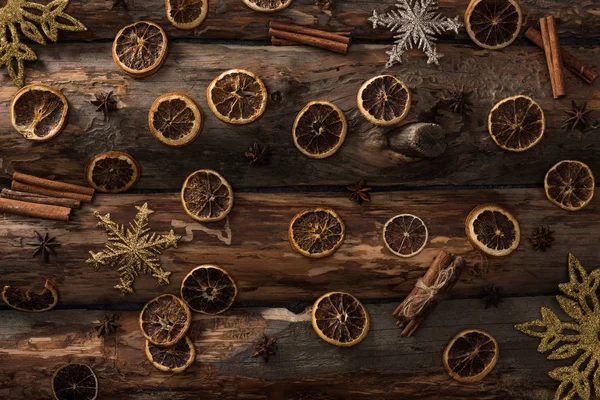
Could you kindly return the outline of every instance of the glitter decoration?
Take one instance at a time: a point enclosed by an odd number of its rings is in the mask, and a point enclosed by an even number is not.
[[[177,243],[181,236],[175,235],[173,229],[166,235],[160,235],[150,231],[148,224],[148,217],[153,211],[149,209],[147,203],[142,206],[136,206],[138,212],[133,222],[129,224],[129,228],[111,221],[110,213],[103,216],[98,212],[94,212],[95,217],[99,219],[98,226],[104,228],[108,234],[108,242],[104,251],[97,253],[90,252],[91,258],[86,261],[97,269],[101,266],[107,266],[118,270],[121,275],[120,283],[113,286],[124,294],[133,293],[132,285],[136,277],[142,274],[151,274],[157,281],[159,285],[169,284],[169,277],[171,273],[161,269],[159,256],[163,250],[172,247],[177,248]]]
[[[46,42],[44,35],[51,41],[56,42],[59,30],[72,31],[83,31],[87,28],[78,20],[64,12],[70,0],[54,0],[47,4],[42,4],[24,0],[8,0],[5,6],[0,9],[0,22],[2,26],[0,37],[0,66],[6,66],[11,80],[19,87],[23,87],[25,73],[24,62],[37,60],[37,56],[30,47],[21,42],[20,35],[45,46]]]
[[[423,51],[428,57],[428,64],[432,63],[439,64],[439,60],[443,55],[437,53],[436,43],[436,35],[450,31],[457,33],[459,28],[464,25],[458,21],[458,15],[453,19],[434,13],[438,9],[436,0],[399,0],[396,6],[398,10],[391,10],[386,14],[380,15],[374,9],[373,16],[367,19],[373,23],[373,28],[384,27],[395,33],[395,45],[391,50],[386,52],[389,56],[389,60],[386,65],[387,68],[402,62],[402,57],[405,52],[415,46]]]
[[[571,365],[559,367],[547,373],[552,378],[561,382],[554,396],[555,400],[579,398],[585,400],[591,399],[591,385],[596,397],[600,396],[600,340],[599,336],[600,318],[600,303],[596,291],[600,283],[600,269],[595,270],[588,274],[577,259],[569,253],[568,261],[569,283],[558,284],[560,291],[564,294],[556,297],[561,308],[573,321],[564,323],[551,309],[545,307],[541,308],[542,319],[516,325],[516,329],[528,335],[542,339],[537,350],[542,353],[551,351],[547,358],[551,360],[560,360],[578,357]]]

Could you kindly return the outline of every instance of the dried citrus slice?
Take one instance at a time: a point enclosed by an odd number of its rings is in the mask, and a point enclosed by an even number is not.
[[[394,125],[402,121],[407,115],[410,110],[411,104],[411,94],[404,82],[391,75],[379,75],[368,80],[360,87],[357,97],[357,102],[359,110],[366,119],[373,124],[379,126],[389,126]]]
[[[53,399],[58,400],[94,400],[98,398],[98,380],[92,368],[84,364],[74,363],[62,366],[53,373],[51,384],[52,388]]]
[[[418,217],[410,214],[400,214],[387,221],[383,229],[383,237],[385,245],[391,252],[400,257],[408,258],[416,255],[422,251],[426,245],[428,240],[428,231],[426,226],[422,220]]]
[[[287,8],[291,4],[292,0],[242,0],[244,4],[254,10],[261,12],[275,12]]]
[[[146,21],[140,21],[123,27],[117,34],[113,43],[112,52],[113,60],[121,70],[135,77],[144,77],[155,73],[163,63],[167,53],[167,36],[161,27],[154,23]]]
[[[181,192],[181,199],[185,212],[194,219],[203,222],[211,222],[221,220],[227,216],[231,210],[233,205],[233,192],[231,187],[224,177],[215,171],[207,169],[196,171],[188,176],[183,185]]]
[[[42,312],[51,310],[57,304],[59,296],[57,288],[51,280],[46,280],[44,290],[40,293],[33,293],[31,289],[25,290],[8,286],[4,286],[2,293],[2,297],[5,303],[14,309],[22,311],[33,312]]]
[[[464,16],[465,27],[470,38],[480,47],[493,50],[501,49],[511,44],[518,37],[522,23],[522,13],[519,4],[513,0],[471,0]]]
[[[264,113],[267,103],[267,93],[266,88],[262,80],[253,73],[249,71],[241,69],[233,69],[224,72],[212,81],[207,90],[207,101],[210,109],[219,119],[225,122],[233,124],[247,124],[257,119]]]
[[[59,134],[62,130],[65,124],[68,111],[68,104],[66,99],[59,89],[49,86],[38,84],[33,84],[21,88],[13,97],[10,108],[11,123],[16,130],[27,139],[35,141],[45,141],[50,139]]]
[[[540,106],[528,96],[520,95],[516,95],[504,99],[494,105],[489,114],[488,119],[488,129],[491,136],[495,143],[502,148],[509,151],[518,152],[524,151],[536,145],[543,137],[545,126],[545,119],[544,114]]]
[[[333,103],[326,101],[312,101],[305,106],[296,117],[293,127],[293,139],[296,146],[302,153],[312,158],[325,158],[334,154],[341,146],[345,139],[347,131],[347,121],[345,116],[341,110]]]
[[[182,93],[169,93],[159,96],[153,103],[148,114],[148,119],[149,127],[152,133],[159,141],[170,146],[177,147],[185,146],[193,141],[200,133],[203,127],[203,117],[200,108],[192,98]]]
[[[181,287],[181,296],[192,310],[206,314],[219,314],[230,308],[236,298],[238,290],[236,284],[225,270],[215,265],[202,265],[194,269],[183,279]]]
[[[129,154],[122,152],[112,151],[99,154],[90,159],[87,164],[85,170],[85,175],[88,185],[101,192],[110,193],[120,193],[129,190],[138,180],[140,176],[140,168],[137,162]]]
[[[341,218],[334,210],[326,208],[311,208],[303,211],[297,214],[292,220],[289,226],[288,235],[289,240],[294,250],[307,257],[314,258],[323,258],[335,252],[342,243],[345,237],[345,227]]]
[[[208,0],[165,0],[166,12],[167,17],[173,26],[180,29],[193,29],[200,25],[206,18],[209,6]]]
[[[148,360],[158,369],[165,372],[176,373],[180,373],[184,371],[193,364],[196,355],[195,346],[188,336],[185,336],[184,339],[171,346],[166,347],[154,345],[150,341],[146,340],[145,351]]]
[[[347,347],[355,345],[362,341],[366,336],[370,327],[370,319],[367,311],[360,301],[350,294],[342,292],[332,292],[322,295],[314,304],[312,310],[312,324],[315,331],[321,338],[327,342],[338,346]]]
[[[181,340],[185,335],[191,323],[191,311],[183,300],[178,297],[171,294],[163,294],[149,301],[142,310],[139,317],[140,328],[145,338],[155,345],[164,346],[170,346]]]
[[[478,382],[487,376],[495,366],[499,356],[499,347],[497,342],[489,333],[475,329],[468,329],[458,333],[448,344],[445,349],[443,355],[443,361],[445,368],[450,376],[457,381],[467,383]]]
[[[468,216],[466,220],[466,233],[469,240],[476,248],[488,256],[499,257],[508,255],[514,251],[518,246],[520,242],[520,227],[516,218],[507,210],[500,206],[493,204],[484,204],[474,208]]]
[[[581,162],[570,160],[563,160],[556,164],[547,172],[544,182],[544,186],[546,195],[551,202],[566,210],[575,211],[582,209],[590,202],[594,194],[595,180],[591,169],[585,164]]]

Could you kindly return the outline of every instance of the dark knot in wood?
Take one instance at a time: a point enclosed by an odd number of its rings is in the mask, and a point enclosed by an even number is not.
[[[434,158],[443,154],[447,147],[444,130],[442,126],[434,123],[415,123],[399,127],[387,133],[387,143],[390,150],[399,153],[407,157],[407,161],[415,161],[425,158]]]

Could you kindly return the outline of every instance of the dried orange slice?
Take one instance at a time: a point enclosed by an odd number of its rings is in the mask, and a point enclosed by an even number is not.
[[[342,292],[331,292],[325,294],[316,300],[312,309],[312,324],[315,331],[323,340],[336,346],[347,347],[355,345],[362,341],[366,336],[370,328],[370,319],[367,311],[360,301],[350,294]]]
[[[45,141],[50,139],[59,134],[65,125],[68,111],[68,105],[67,100],[60,90],[50,86],[38,84],[33,84],[21,88],[13,97],[10,108],[11,123],[16,130],[27,139],[35,141]]]
[[[184,182],[181,192],[181,200],[185,211],[189,216],[198,221],[205,222],[211,222],[221,220],[227,216],[231,210],[233,205],[233,192],[231,187],[224,177],[215,171],[207,169],[199,170],[189,175]]]
[[[140,21],[123,27],[117,34],[113,43],[112,52],[113,60],[121,70],[135,77],[144,77],[155,73],[160,67],[166,58],[168,41],[165,32],[161,27],[154,23],[146,21]]]
[[[58,301],[59,297],[58,290],[52,281],[46,280],[44,290],[40,293],[33,293],[31,289],[25,290],[8,286],[4,286],[2,293],[2,298],[6,304],[16,310],[30,312],[41,312],[48,311],[54,308]]]
[[[293,139],[296,146],[302,153],[312,158],[325,158],[334,154],[341,146],[345,139],[347,131],[347,121],[345,116],[341,110],[333,103],[326,101],[312,101],[305,106],[296,117],[293,127]]]
[[[165,347],[155,345],[146,339],[145,352],[148,359],[152,364],[154,366],[161,371],[173,373],[180,373],[184,371],[193,364],[196,355],[195,346],[188,336],[185,336],[184,339],[171,346]]]
[[[575,211],[582,209],[590,202],[594,195],[595,181],[592,171],[587,165],[581,162],[572,160],[563,160],[553,166],[547,173],[545,177],[544,184],[545,192],[548,199],[553,203],[566,210]]]
[[[94,400],[98,398],[98,380],[92,368],[84,364],[72,363],[63,366],[57,369],[53,374],[51,383],[53,399],[58,400]]]
[[[160,346],[170,346],[180,341],[185,335],[191,323],[191,311],[183,300],[178,297],[171,294],[163,294],[149,301],[143,308],[139,317],[140,328],[145,338],[153,344]]]
[[[289,240],[294,250],[307,257],[314,258],[322,258],[334,253],[342,243],[345,237],[345,226],[341,218],[334,210],[326,208],[311,208],[303,211],[297,214],[292,220],[289,226],[288,235]]]
[[[542,139],[545,128],[545,119],[544,114],[540,106],[528,96],[520,95],[516,95],[504,99],[494,105],[489,114],[488,119],[488,129],[491,136],[495,143],[505,150],[516,152],[522,152],[534,146]]]
[[[517,37],[520,31],[522,23],[522,13],[519,4],[513,0],[471,0],[464,16],[465,27],[470,38],[479,46],[486,49],[495,50],[504,48],[511,44]]]
[[[497,257],[507,256],[513,252],[518,246],[520,242],[520,227],[518,221],[509,211],[498,205],[492,204],[484,204],[474,208],[468,216],[466,220],[466,233],[469,240],[476,248],[488,256]]]
[[[468,329],[460,332],[449,342],[444,351],[443,356],[443,360],[444,366],[448,373],[454,380],[466,383],[471,383],[480,381],[488,375],[494,367],[499,357],[499,347],[497,342],[489,333],[475,329]]]
[[[112,151],[99,154],[90,159],[87,164],[85,170],[85,177],[89,186],[101,192],[108,193],[120,193],[128,190],[139,180],[140,174],[140,168],[137,162],[129,154],[122,152]]]
[[[174,27],[181,29],[193,29],[200,25],[206,18],[209,7],[208,0],[165,0],[166,14],[168,19]]]
[[[245,5],[256,11],[263,12],[275,12],[287,8],[291,4],[292,0],[242,0]]]
[[[237,295],[238,290],[236,284],[225,270],[215,265],[202,265],[194,269],[183,279],[181,287],[181,296],[191,309],[197,312],[214,315],[222,313],[231,307]]]
[[[257,119],[264,113],[267,103],[267,90],[262,80],[253,73],[249,71],[241,69],[233,69],[224,72],[212,81],[207,90],[207,101],[210,109],[219,119],[225,122],[233,124],[247,124]]]
[[[389,126],[397,124],[405,118],[410,110],[411,104],[411,94],[404,82],[391,75],[379,75],[368,80],[360,87],[357,97],[357,104],[360,112],[371,123],[378,126]]]
[[[149,127],[152,133],[159,141],[170,146],[177,147],[185,146],[193,141],[200,133],[203,127],[203,117],[200,108],[192,98],[182,93],[168,93],[160,96],[154,101],[148,114],[148,121]]]
[[[383,237],[386,247],[394,254],[400,257],[406,258],[414,256],[421,252],[427,244],[428,238],[428,229],[422,220],[418,217],[411,214],[400,214],[387,221],[383,229]]]

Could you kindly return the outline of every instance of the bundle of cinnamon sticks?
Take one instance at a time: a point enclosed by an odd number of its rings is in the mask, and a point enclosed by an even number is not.
[[[402,329],[401,336],[406,337],[412,336],[424,320],[426,316],[438,303],[441,295],[448,292],[457,282],[466,263],[462,257],[449,254],[441,250],[423,277],[418,280],[415,287],[399,306],[398,306],[392,314],[400,319],[395,323]]]
[[[351,32],[329,32],[283,22],[271,21],[269,32],[272,44],[278,46],[301,44],[307,45],[323,49],[342,54],[346,54],[351,40]]]
[[[526,31],[525,36],[545,52],[554,98],[559,98],[566,95],[566,88],[563,69],[563,64],[570,71],[585,82],[590,84],[597,78],[598,74],[590,67],[579,60],[570,53],[560,47],[555,18],[551,16],[540,18],[540,28],[541,32],[532,27]]]
[[[0,213],[6,213],[39,218],[62,221],[68,221],[72,210],[80,207],[81,202],[91,202],[94,194],[93,188],[59,182],[17,172],[14,172],[11,189],[5,188],[0,192]]]

